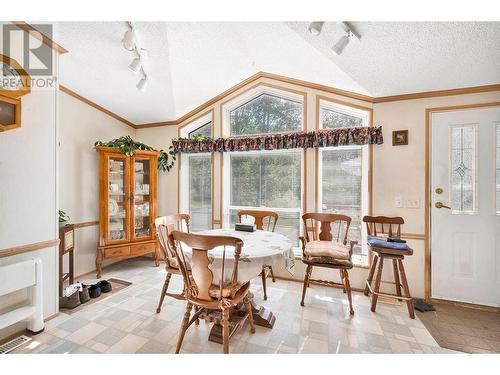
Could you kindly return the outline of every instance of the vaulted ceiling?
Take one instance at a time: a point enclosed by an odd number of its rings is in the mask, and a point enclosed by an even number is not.
[[[330,86],[371,96],[383,96],[500,83],[500,42],[500,23],[396,23],[356,22],[350,23],[361,36],[360,42],[349,44],[340,56],[334,56],[330,51],[331,46],[342,34],[342,30],[336,22],[327,22],[317,38],[307,31],[308,22],[225,23],[219,22],[185,23],[157,22],[135,22],[141,46],[148,50],[148,69],[151,79],[145,92],[139,92],[135,86],[139,78],[127,68],[134,56],[122,47],[121,40],[127,28],[126,22],[58,22],[56,41],[70,51],[61,56],[59,71],[61,84],[128,120],[137,124],[173,120],[259,71],[263,71]]]

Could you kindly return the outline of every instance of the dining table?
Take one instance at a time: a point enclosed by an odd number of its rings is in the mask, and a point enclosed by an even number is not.
[[[243,284],[259,276],[264,265],[269,265],[275,268],[283,268],[292,275],[294,271],[294,253],[293,248],[296,244],[290,239],[279,233],[261,230],[256,230],[252,232],[238,231],[231,229],[214,229],[198,232],[198,234],[236,237],[242,240],[243,245],[238,266],[238,283]],[[234,263],[234,248],[228,247],[219,247],[211,250],[208,254],[210,263],[209,268],[213,271],[214,283],[219,283],[222,272],[222,262],[225,251],[225,264],[226,270],[232,270]],[[270,309],[256,304],[253,293],[249,293],[251,301],[254,323],[260,326],[272,329],[274,325],[276,318]],[[209,341],[222,343],[222,327],[214,323],[209,336]],[[245,315],[245,306],[238,306],[231,311],[231,324],[238,325],[238,320]],[[189,258],[192,249],[183,245],[183,250]]]

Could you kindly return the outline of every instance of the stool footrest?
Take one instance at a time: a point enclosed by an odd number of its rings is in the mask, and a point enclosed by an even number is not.
[[[412,297],[396,296],[398,295],[383,293],[373,291],[373,289],[367,279],[365,282],[369,290],[372,295],[382,296],[384,297],[407,301],[412,300]],[[387,282],[390,283],[392,282]],[[394,284],[396,283],[391,283]]]

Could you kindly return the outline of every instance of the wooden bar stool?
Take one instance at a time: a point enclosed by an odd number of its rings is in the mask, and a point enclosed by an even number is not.
[[[409,256],[413,254],[412,248],[402,249],[393,249],[368,245],[374,257],[365,286],[364,293],[367,297],[370,293],[372,294],[371,307],[371,311],[375,313],[378,297],[381,296],[406,301],[407,306],[410,318],[414,319],[415,317],[413,302],[410,293],[403,262],[405,256]],[[366,223],[368,235],[390,237],[401,237],[401,225],[404,224],[404,219],[400,217],[392,217],[376,216],[378,217],[365,216],[362,221]],[[380,287],[384,261],[385,259],[392,260],[393,267],[394,283],[396,287],[396,295],[390,294],[380,293]],[[375,275],[375,284],[373,290],[371,284]],[[401,286],[403,289],[403,296]]]

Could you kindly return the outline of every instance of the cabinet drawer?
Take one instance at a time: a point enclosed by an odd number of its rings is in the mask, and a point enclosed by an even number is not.
[[[130,255],[130,247],[128,246],[123,246],[125,247],[120,247],[105,249],[104,253],[104,257],[107,258],[112,258],[128,256]]]
[[[156,247],[156,245],[153,241],[153,243],[139,244],[130,246],[130,254],[133,255],[137,255],[144,254],[152,252],[154,252]]]

